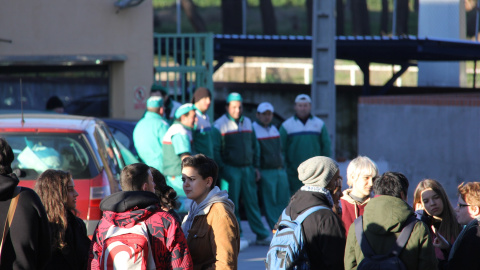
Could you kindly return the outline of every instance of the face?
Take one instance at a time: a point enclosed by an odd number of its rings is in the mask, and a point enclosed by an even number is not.
[[[457,220],[460,225],[466,225],[471,221],[478,215],[479,215],[479,207],[477,206],[471,206],[467,203],[459,196],[458,199],[457,207],[455,209],[456,216]]]
[[[231,101],[227,106],[227,111],[230,116],[236,120],[238,120],[241,116],[243,111],[243,107],[241,102],[239,101]]]
[[[353,182],[352,189],[352,193],[356,196],[363,198],[365,198],[371,195],[373,183],[373,176],[369,174],[361,173],[359,174],[357,178],[352,181]]]
[[[196,115],[194,110],[190,110],[188,114],[184,115],[181,116],[181,123],[186,126],[193,128],[196,119]]]
[[[423,191],[422,191],[421,195],[423,207],[427,213],[431,216],[436,217],[440,217],[443,212],[444,206],[441,198],[440,195],[431,189],[427,189]]]
[[[262,125],[267,126],[270,124],[273,118],[273,113],[270,111],[268,110],[262,113],[258,113],[256,114],[257,118]]]
[[[308,117],[310,115],[311,109],[311,104],[307,102],[297,102],[299,103],[295,103],[294,109],[298,118],[304,119]]]
[[[210,97],[204,97],[195,103],[195,105],[201,112],[205,113],[208,109],[211,103],[211,101]]]
[[[198,173],[197,169],[190,167],[184,167],[182,170],[182,174],[183,188],[185,193],[188,198],[194,201],[198,204],[202,202],[207,196],[210,191],[211,183],[212,185],[213,180],[210,176],[205,179],[200,175]]]
[[[68,210],[72,210],[76,208],[76,198],[77,198],[79,194],[78,193],[75,189],[75,187],[73,179],[70,179],[67,186],[67,202],[66,207]]]
[[[152,174],[150,170],[148,170],[148,180],[146,184],[144,186],[144,191],[149,191],[155,193],[155,186],[156,186],[154,182]]]

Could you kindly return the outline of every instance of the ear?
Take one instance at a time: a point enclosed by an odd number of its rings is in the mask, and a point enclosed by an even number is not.
[[[163,106],[159,108],[159,114],[162,115],[164,114],[164,107]]]
[[[207,187],[211,188],[210,187],[212,186],[213,182],[213,178],[211,177],[207,177],[207,179],[205,179],[207,182]]]
[[[148,191],[148,184],[146,183],[145,182],[142,186],[141,190],[144,191]]]
[[[475,217],[480,215],[480,206],[478,206],[474,205],[476,206],[471,206],[471,209]]]

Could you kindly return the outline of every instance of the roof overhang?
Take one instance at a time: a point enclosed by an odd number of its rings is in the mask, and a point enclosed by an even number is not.
[[[111,62],[123,62],[127,60],[127,56],[122,54],[114,55],[84,55],[78,54],[80,55],[25,55],[27,56],[0,55],[0,66],[67,66],[90,65],[100,65]]]

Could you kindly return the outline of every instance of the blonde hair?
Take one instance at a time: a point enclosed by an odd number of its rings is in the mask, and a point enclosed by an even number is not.
[[[363,173],[367,175],[371,175],[372,177],[376,177],[378,174],[378,169],[376,164],[369,158],[365,156],[358,156],[350,162],[347,168],[347,185],[352,188],[354,180],[358,179],[359,175]]]
[[[458,193],[464,201],[468,204],[474,205],[480,207],[480,182],[469,182],[467,183],[461,183],[458,187]]]

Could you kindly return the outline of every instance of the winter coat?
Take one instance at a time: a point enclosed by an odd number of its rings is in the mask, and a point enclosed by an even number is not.
[[[450,270],[463,269],[473,270],[474,269],[480,269],[480,257],[478,254],[480,247],[480,225],[476,224],[478,225],[468,229],[463,236],[457,238],[456,241],[459,241],[457,249],[454,252],[454,254],[449,254],[453,257],[448,259],[446,269]]]
[[[222,203],[214,203],[211,207],[196,215],[193,221],[191,228],[188,232],[187,242],[192,258],[195,269],[237,269],[237,261],[240,245],[240,236],[239,227],[233,209],[228,208],[226,204]]]
[[[130,227],[139,222],[144,222],[148,229],[150,237],[149,241],[154,258],[156,269],[192,269],[193,266],[185,238],[180,226],[173,216],[161,209],[158,203],[158,198],[153,192],[143,191],[121,191],[104,198],[99,206],[103,212],[103,216],[94,232],[89,254],[88,269],[100,269],[100,260],[102,255],[105,238],[107,231],[112,225],[120,227]]]
[[[352,198],[350,196],[351,189],[348,189],[343,192],[343,196],[340,198],[342,209],[342,220],[344,224],[346,231],[346,235],[347,237],[350,226],[354,221],[357,218],[362,215],[363,215],[365,207],[370,200],[370,198],[369,198],[362,203],[360,203]]]
[[[414,214],[413,209],[402,199],[386,195],[382,195],[371,199],[365,208],[363,216],[363,223],[366,238],[371,247],[376,254],[385,254],[390,251],[394,243],[404,227],[405,222]],[[437,269],[437,262],[429,230],[423,222],[417,222],[406,245],[400,254],[400,258],[404,263],[408,270],[432,270]],[[355,233],[355,225],[353,222],[349,230],[345,252],[345,269],[356,269],[357,265],[365,258],[357,241]]]
[[[6,237],[3,245],[0,264],[2,269],[45,269],[46,264],[51,255],[51,246],[48,219],[43,205],[37,194],[31,189],[22,187],[19,195],[19,199],[9,232]],[[0,226],[2,233],[14,189],[19,183],[18,178],[13,174],[9,175],[0,175]]]
[[[87,268],[88,253],[91,242],[87,235],[87,232],[85,224],[82,219],[77,217],[69,211],[67,214],[68,227],[65,233],[65,238],[66,246],[61,250],[57,248],[52,252],[52,256],[45,269],[53,270],[56,269],[61,270],[65,269],[76,270],[82,270]]]
[[[345,231],[341,219],[334,213],[330,210],[326,209],[322,209],[313,213],[306,218],[302,224],[305,236],[307,254],[310,261],[311,269],[344,269],[343,261],[345,245]],[[300,190],[293,195],[286,209],[286,214],[295,219],[306,210],[314,206],[321,206],[332,207],[324,194],[318,192],[304,191]]]

